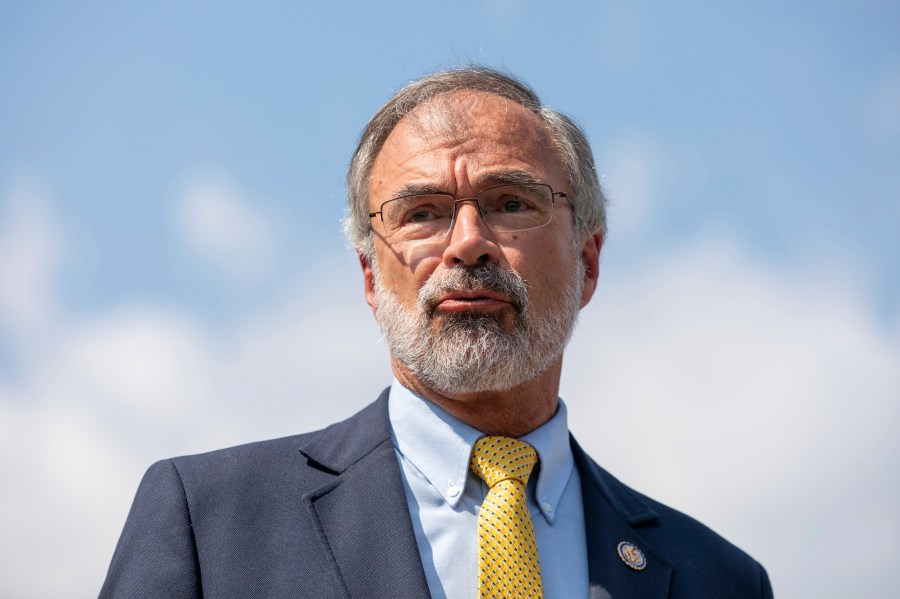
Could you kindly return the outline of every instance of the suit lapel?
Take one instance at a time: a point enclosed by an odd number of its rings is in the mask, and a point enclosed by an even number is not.
[[[310,465],[332,474],[333,478],[325,485],[304,495],[302,499],[319,528],[326,548],[323,556],[329,555],[348,597],[373,598],[426,598],[430,597],[413,530],[399,467],[392,443],[387,412],[387,390],[377,402],[350,419],[328,428],[300,450],[308,459]]]
[[[399,467],[391,440],[386,390],[377,401],[350,419],[327,428],[300,449],[309,465],[328,475],[325,484],[303,495],[302,499],[321,534],[323,545],[323,568],[330,562],[348,597],[383,599],[399,597],[426,599],[430,597],[411,522]],[[581,479],[589,565],[590,599],[661,599],[667,597],[673,569],[671,562],[638,535],[641,526],[651,524],[659,517],[634,492],[597,466],[572,438],[572,449]],[[619,555],[617,548],[622,541],[634,544],[646,556],[647,566],[639,571],[629,567]]]
[[[596,465],[572,439],[572,446],[581,481],[584,508],[589,567],[590,599],[651,599],[667,597],[673,569],[671,563],[652,546],[640,537],[638,533],[640,526],[652,523],[659,517],[634,493]],[[641,551],[646,559],[646,566],[640,571],[627,565],[617,551],[621,542],[631,543]]]

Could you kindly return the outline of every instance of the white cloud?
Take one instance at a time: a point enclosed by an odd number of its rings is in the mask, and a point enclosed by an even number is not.
[[[334,292],[349,302],[358,295],[358,306],[336,304],[303,289],[242,322],[233,331],[214,335],[188,316],[148,306],[124,308],[59,329],[51,352],[45,354],[28,379],[12,387],[0,380],[0,473],[9,483],[0,497],[0,522],[6,539],[0,544],[0,595],[21,597],[90,596],[98,591],[141,474],[156,459],[316,429],[348,416],[371,401],[389,379],[385,353],[358,288],[353,292],[349,288]],[[309,288],[319,290],[324,282],[316,281]]]
[[[59,315],[56,290],[56,275],[62,258],[59,226],[49,211],[50,192],[45,182],[34,176],[21,176],[0,200],[0,288],[0,332],[15,336],[17,342],[29,348],[53,326]]]
[[[647,269],[602,282],[596,304],[586,311],[567,359],[563,392],[576,416],[572,425],[576,436],[603,465],[648,494],[696,516],[752,552],[770,568],[779,595],[831,597],[865,594],[887,579],[900,583],[889,562],[900,556],[898,523],[900,446],[895,439],[900,420],[900,344],[870,312],[868,298],[849,280],[820,271],[779,271],[753,261],[732,241],[709,238],[667,254]],[[868,521],[882,524],[859,528],[863,513]],[[858,547],[878,547],[877,553],[852,549]]]
[[[613,141],[601,154],[607,157],[602,165],[602,171],[610,174],[604,177],[602,182],[610,199],[609,213],[610,229],[619,234],[633,234],[659,217],[666,203],[683,201],[684,197],[702,183],[704,176],[703,162],[691,148],[674,146],[649,134],[633,133]]]
[[[45,396],[68,398],[75,396],[81,401],[128,411],[143,420],[154,422],[183,418],[215,394],[216,371],[213,361],[213,347],[195,321],[185,316],[150,307],[133,307],[113,312],[73,328],[53,363],[52,369],[46,373]]]
[[[174,220],[187,245],[205,265],[228,277],[240,282],[254,281],[271,273],[275,252],[275,227],[232,181],[224,175],[211,173],[196,173],[186,182],[175,205]]]
[[[0,395],[0,468],[5,484],[0,499],[0,525],[4,531],[0,549],[0,595],[29,598],[96,595],[116,538],[138,480],[134,475],[138,465],[133,463],[127,450],[113,432],[114,428],[98,416],[97,412],[77,403],[48,402],[28,391],[13,397]]]

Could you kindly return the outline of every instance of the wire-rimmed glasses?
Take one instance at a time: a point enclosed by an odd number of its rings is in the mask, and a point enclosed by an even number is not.
[[[564,198],[571,204],[566,192],[554,192],[549,185],[541,183],[493,186],[482,190],[473,198],[457,198],[447,193],[421,193],[394,198],[381,204],[380,210],[368,214],[373,220],[373,227],[389,241],[412,241],[443,237],[451,230],[456,217],[457,205],[461,202],[475,202],[481,216],[490,229],[495,232],[515,232],[539,228],[551,223],[556,196]]]

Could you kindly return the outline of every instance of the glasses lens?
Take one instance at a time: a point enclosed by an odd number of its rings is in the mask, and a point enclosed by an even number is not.
[[[553,193],[549,186],[542,184],[527,185],[505,185],[486,189],[478,194],[477,201],[486,224],[495,232],[513,232],[542,227],[551,222],[553,205]],[[383,233],[389,239],[400,241],[413,241],[441,237],[449,231],[458,202],[453,196],[446,194],[424,194],[398,198],[382,204],[379,222]]]
[[[553,198],[551,187],[541,184],[533,185],[512,185],[486,189],[479,194],[478,199],[486,222],[494,231],[505,232],[520,231],[544,226],[550,222],[552,215]]]
[[[449,229],[454,206],[454,197],[447,195],[433,194],[411,196],[390,200],[382,205],[382,219],[386,237],[403,240],[416,240],[443,235]]]

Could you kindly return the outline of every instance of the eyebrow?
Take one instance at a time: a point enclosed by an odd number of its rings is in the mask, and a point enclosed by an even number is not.
[[[419,195],[431,195],[436,194],[453,195],[443,189],[429,185],[415,184],[406,184],[399,188],[391,195],[390,200],[397,199],[404,197]]]
[[[477,186],[479,190],[498,185],[517,185],[528,186],[544,184],[541,180],[526,171],[514,170],[504,170],[485,175],[480,178]],[[426,184],[405,184],[390,195],[391,200],[409,196],[438,194],[443,195],[453,195],[445,189]]]
[[[521,185],[526,186],[542,184],[545,183],[528,172],[517,170],[506,170],[488,174],[479,179],[477,188],[481,189],[493,185]]]

